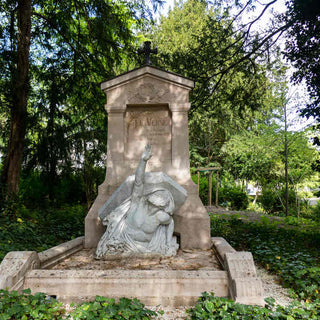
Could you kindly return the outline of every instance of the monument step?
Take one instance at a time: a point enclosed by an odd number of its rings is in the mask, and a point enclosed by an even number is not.
[[[137,298],[147,305],[158,305],[175,307],[185,305],[194,305],[201,293],[205,291],[210,292],[214,292],[216,296],[223,297],[228,297],[228,276],[226,271],[221,271],[201,270],[195,271],[173,270],[135,270],[133,273],[132,270],[44,270],[37,269],[29,271],[26,275],[24,282],[24,288],[30,288],[32,293],[39,292],[43,292],[52,296],[56,296],[59,301],[68,302],[81,302],[90,300],[94,300],[96,295],[104,296],[108,298],[119,298],[123,297],[132,298]]]

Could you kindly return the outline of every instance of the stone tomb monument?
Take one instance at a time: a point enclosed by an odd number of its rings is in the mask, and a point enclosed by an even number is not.
[[[105,108],[108,113],[108,145],[105,181],[100,185],[98,195],[85,220],[85,248],[95,248],[105,230],[98,216],[98,211],[126,178],[134,173],[145,145],[151,144],[154,156],[148,161],[146,171],[153,172],[164,172],[186,190],[188,195],[184,205],[173,215],[174,223],[174,234],[178,236],[181,249],[207,249],[211,247],[209,216],[198,195],[196,186],[191,179],[190,173],[189,154],[188,128],[189,92],[194,86],[194,81],[175,74],[147,65],[102,83],[101,87],[108,99]]]
[[[196,185],[191,181],[189,166],[188,129],[189,92],[195,84],[192,80],[147,65],[102,83],[101,87],[107,96],[106,109],[109,117],[108,134],[108,150],[106,179],[99,188],[98,196],[88,214],[85,221],[85,235],[39,253],[30,251],[9,252],[0,265],[0,289],[8,288],[20,291],[29,287],[33,293],[44,292],[66,302],[92,300],[98,295],[114,298],[126,297],[130,298],[135,297],[148,305],[177,306],[194,304],[203,291],[213,292],[220,297],[230,297],[239,303],[264,305],[261,280],[257,276],[251,252],[237,252],[222,238],[210,238],[210,223],[208,214],[198,196]],[[126,205],[122,198],[131,200],[136,188],[129,188],[136,182],[140,186],[138,170],[142,159],[145,163],[143,169],[145,184],[152,189],[146,188],[140,196],[156,206],[154,213],[159,216],[158,225],[151,219],[142,229],[146,232],[141,236],[148,237],[150,227],[164,227],[167,246],[163,255],[169,255],[177,249],[171,233],[174,225],[174,234],[180,238],[180,249],[176,255],[149,257],[149,264],[144,268],[146,257],[136,259],[131,255],[124,257],[110,254],[109,259],[98,260],[94,259],[96,248],[98,257],[101,248],[114,244],[114,240],[119,240],[119,236],[109,236],[108,232],[117,232],[121,225],[116,223],[114,228],[107,229],[104,237],[105,228],[98,216],[98,210],[102,220],[113,218],[107,215]],[[128,243],[134,246],[141,240],[129,231],[129,235],[133,240]],[[153,155],[150,159],[150,146],[144,151],[146,144],[151,144]],[[120,201],[112,201],[120,195]],[[97,245],[101,238],[101,246]],[[147,238],[147,250],[149,246]]]

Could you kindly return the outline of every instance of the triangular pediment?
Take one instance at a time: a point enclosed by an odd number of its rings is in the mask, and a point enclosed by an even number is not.
[[[190,90],[194,88],[194,81],[176,74],[162,70],[158,68],[150,66],[144,66],[101,83],[101,88],[107,96],[107,104],[123,108],[127,105],[134,104],[164,104],[188,102]]]
[[[125,85],[130,82],[139,80],[147,77],[149,77],[159,80],[157,81],[169,82],[178,86],[182,86],[186,89],[190,90],[194,88],[194,81],[190,79],[174,73],[170,72],[151,66],[144,66],[139,68],[120,75],[116,77],[101,83],[101,89],[104,91],[108,91],[113,88]]]

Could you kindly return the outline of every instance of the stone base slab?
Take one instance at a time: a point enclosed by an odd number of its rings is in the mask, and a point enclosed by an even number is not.
[[[96,295],[104,296],[108,298],[120,298],[124,296],[130,298],[137,298],[147,305],[157,305],[177,307],[183,305],[191,305],[195,303],[203,291],[214,292],[216,296],[223,297],[228,297],[228,276],[226,271],[192,271],[170,270],[157,271],[149,270],[138,271],[122,270],[55,270],[32,270],[26,274],[24,285],[25,288],[31,288],[32,292],[44,292],[50,295],[56,295],[60,301],[69,302],[77,302],[89,300],[93,300]]]
[[[56,264],[61,260],[65,261],[68,255],[72,261],[76,255],[69,255],[83,246],[83,238],[79,238],[38,254],[34,252],[9,252],[0,265],[0,288],[7,288],[20,291],[24,288],[29,288],[34,292],[44,292],[50,295],[55,295],[60,300],[68,302],[75,301],[93,300],[98,295],[114,298],[126,297],[131,298],[136,297],[147,305],[178,306],[194,304],[203,291],[214,292],[216,296],[229,297],[240,303],[264,305],[262,282],[257,276],[252,255],[248,252],[237,252],[222,238],[212,238],[213,246],[224,270],[220,271],[205,268],[184,270],[179,269],[131,270],[99,269],[87,270],[91,268],[81,269],[38,269],[42,267]],[[191,250],[189,259],[193,261],[196,255]],[[196,267],[203,267],[196,263]]]

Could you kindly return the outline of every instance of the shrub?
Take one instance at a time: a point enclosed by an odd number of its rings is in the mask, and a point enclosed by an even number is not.
[[[227,206],[234,210],[244,210],[248,207],[249,203],[248,196],[245,191],[241,190],[241,188],[234,186],[229,185],[224,187],[219,187],[218,193],[219,201],[219,205],[223,206]],[[200,176],[199,183],[199,195],[204,205],[208,205],[208,197],[209,185],[207,176]],[[212,184],[212,203],[215,204],[216,191],[215,193],[216,187],[216,181],[213,175]],[[193,175],[192,178],[195,183],[197,183],[197,176]]]
[[[199,181],[199,196],[201,200],[204,205],[208,205],[209,200],[208,199],[208,194],[209,188],[208,177],[206,176],[201,175]],[[193,182],[197,184],[197,175],[193,175],[192,178]]]
[[[120,298],[119,302],[117,304],[114,299],[108,299],[97,295],[95,301],[81,304],[71,313],[68,319],[77,320],[93,319],[98,320],[111,319],[109,320],[116,319],[123,320],[127,319],[136,320],[146,320],[151,318],[157,316],[157,312],[145,308],[145,306],[139,300],[135,299]]]
[[[320,201],[318,201],[316,205],[316,206],[313,207],[312,214],[312,218],[317,221],[320,221]]]
[[[53,195],[52,193],[53,199],[49,200],[49,188],[47,175],[38,171],[32,171],[27,174],[23,174],[20,181],[19,194],[20,200],[29,208],[50,207],[54,206],[58,207],[66,204],[71,204],[84,203],[86,200],[85,186],[81,174],[71,173],[56,177],[55,184],[52,189]]]
[[[230,202],[232,211],[233,210],[244,210],[248,207],[249,203],[249,201],[247,193],[239,188],[232,188],[226,189],[226,187],[223,191],[226,195],[226,200]]]
[[[269,188],[265,188],[262,190],[262,194],[258,197],[258,202],[261,204],[265,211],[269,214],[279,214],[284,213],[285,195],[285,189],[279,190],[277,190]],[[297,196],[294,190],[289,190],[289,214],[292,215],[297,215],[297,209],[296,204]]]

